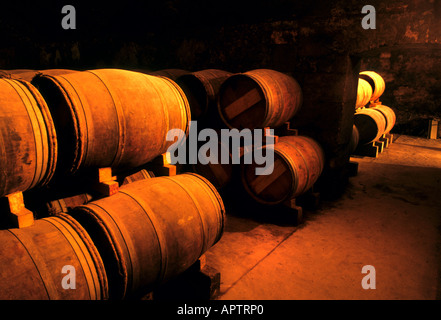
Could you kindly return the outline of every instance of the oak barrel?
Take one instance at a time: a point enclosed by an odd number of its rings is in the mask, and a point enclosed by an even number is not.
[[[222,84],[232,73],[223,70],[213,69],[206,69],[195,72],[189,73],[179,76],[176,80],[177,84],[182,88],[188,99],[191,111],[192,120],[198,120],[202,118],[217,116],[217,108],[216,106],[219,89]]]
[[[356,109],[367,105],[371,99],[372,93],[373,93],[372,88],[368,82],[366,80],[359,78],[358,83],[357,94],[356,105]]]
[[[196,164],[189,165],[191,171],[202,176],[212,183],[216,189],[221,189],[225,187],[232,180],[233,172],[233,162],[230,147],[223,143],[220,139],[217,144],[218,144],[216,161],[211,161],[208,163],[201,163],[200,157]],[[222,161],[222,155],[227,155],[228,161]],[[210,158],[210,151],[207,151],[207,157]],[[199,148],[198,152],[201,150]]]
[[[218,99],[218,110],[221,118],[228,127],[242,129],[247,128],[252,129],[270,127],[275,128],[282,125],[296,114],[301,106],[303,100],[302,91],[297,81],[290,76],[274,70],[264,69],[256,69],[244,73],[234,74],[224,81],[219,90]]]
[[[380,112],[384,117],[386,122],[386,126],[384,132],[384,133],[388,133],[392,130],[394,126],[396,121],[396,117],[395,113],[392,108],[389,107],[385,105],[378,105],[370,109]]]
[[[371,101],[377,101],[382,94],[384,93],[385,89],[385,82],[381,75],[376,72],[372,71],[364,71],[359,73],[359,78],[365,80],[369,83],[372,88],[373,94],[372,92]]]
[[[245,189],[252,198],[259,202],[264,204],[275,205],[296,197],[304,193],[312,187],[322,173],[324,166],[324,152],[322,148],[314,139],[304,136],[285,136],[279,137],[279,141],[274,146],[274,164],[273,171],[267,175],[256,175],[256,164],[242,165],[242,181]]]
[[[117,69],[98,69],[55,76],[42,74],[35,77],[33,81],[45,98],[52,113],[59,140],[59,169],[62,174],[72,174],[84,168],[99,167],[111,167],[116,172],[135,168],[146,163],[165,152],[173,142],[166,141],[167,132],[171,129],[180,129],[187,133],[190,114],[188,102],[183,92],[176,83],[166,78],[149,75],[137,72]]]
[[[108,298],[107,278],[102,260],[95,246],[86,232],[76,221],[67,215],[62,215],[36,220],[32,226],[19,229],[15,228],[0,231],[0,300],[102,300]],[[66,289],[63,285],[63,278],[70,275],[73,270],[63,271],[64,266],[74,266],[75,278],[75,289]]]
[[[359,133],[359,144],[367,144],[374,141],[378,140],[384,132],[386,127],[386,121],[381,113],[371,108],[361,108],[363,109],[358,109],[354,116],[354,123]]]
[[[15,192],[19,192],[47,184],[52,179],[57,161],[57,149],[58,145],[55,128],[46,102],[35,87],[30,82],[3,78],[0,82],[0,141],[2,141],[0,145],[0,197]]]
[[[180,175],[159,177],[137,181],[120,187],[119,193],[78,207],[71,213],[88,231],[101,254],[106,268],[109,282],[109,295],[111,299],[121,299],[144,294],[156,286],[188,269],[200,256],[220,239],[223,231],[225,215],[223,202],[213,185],[199,175],[189,173]]]

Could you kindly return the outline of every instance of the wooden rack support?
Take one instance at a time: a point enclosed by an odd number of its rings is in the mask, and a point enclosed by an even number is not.
[[[298,136],[298,129],[291,128],[291,123],[289,122],[285,122],[281,127],[276,130],[275,130],[279,136]]]
[[[110,196],[116,194],[119,190],[119,183],[116,181],[117,177],[112,175],[112,170],[109,166],[104,168],[100,168],[95,172],[96,176],[90,177],[92,181],[91,182],[92,190],[98,193],[103,196]]]
[[[33,212],[26,208],[24,203],[23,194],[22,192],[15,192],[4,197],[3,201],[6,205],[6,210],[9,214],[9,222],[11,228],[22,228],[34,225],[34,216]]]
[[[379,140],[377,141],[372,142],[378,147],[378,153],[382,153],[384,151],[385,147],[385,143],[383,141]]]
[[[295,198],[288,200],[282,204],[288,211],[288,214],[291,214],[294,219],[293,218],[293,223],[296,225],[298,225],[302,223],[303,221],[303,209],[302,207],[297,205],[296,200]]]
[[[152,161],[145,165],[145,169],[152,172],[155,176],[175,176],[177,173],[177,166],[169,163],[171,162],[169,161],[170,157],[169,152],[166,152],[152,160]]]

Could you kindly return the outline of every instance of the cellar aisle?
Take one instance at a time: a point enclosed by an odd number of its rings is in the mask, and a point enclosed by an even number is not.
[[[439,299],[441,263],[440,245],[441,205],[441,140],[431,140],[406,136],[398,136],[394,143],[376,158],[351,158],[359,164],[358,175],[349,179],[350,183],[344,195],[338,201],[322,203],[318,211],[306,213],[304,223],[297,227],[289,225],[269,223],[229,214],[223,239],[206,253],[206,263],[221,272],[220,299],[268,300],[329,299]],[[369,264],[375,268],[375,289],[363,290],[362,279],[368,274],[362,274],[362,267]]]

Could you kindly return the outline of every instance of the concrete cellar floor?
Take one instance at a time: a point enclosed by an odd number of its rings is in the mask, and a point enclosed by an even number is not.
[[[359,163],[357,176],[350,178],[350,182],[344,194],[339,200],[330,202],[322,201],[319,209],[313,212],[306,212],[303,223],[297,226],[254,219],[251,212],[244,216],[228,214],[224,237],[205,254],[207,265],[215,268],[221,273],[221,282],[219,300],[291,300],[378,299],[382,300],[429,299],[441,299],[440,277],[441,267],[440,241],[441,209],[441,140],[431,140],[407,136],[395,136],[395,142],[376,158],[351,158]],[[376,289],[364,290],[361,284],[363,277],[362,268],[365,264],[375,267]]]

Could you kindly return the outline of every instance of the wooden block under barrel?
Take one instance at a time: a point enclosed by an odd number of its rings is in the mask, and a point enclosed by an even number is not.
[[[279,128],[275,129],[278,135],[283,136],[298,136],[298,129],[291,128],[291,124],[289,121],[287,122]]]
[[[365,145],[359,145],[356,149],[353,154],[355,155],[362,156],[374,157],[374,158],[378,157],[379,149],[379,147],[373,142]]]
[[[384,148],[387,148],[390,144],[389,138],[385,136],[387,135],[385,134],[384,134],[379,138],[379,142],[380,141],[384,143]]]
[[[30,226],[34,224],[34,215],[32,211],[28,210],[25,206],[22,192],[16,192],[5,196],[2,200],[2,207],[5,207],[5,211],[9,214],[9,220],[8,222],[12,228],[22,228]]]
[[[91,188],[94,191],[104,196],[110,196],[116,194],[119,190],[119,183],[116,181],[117,177],[112,175],[112,169],[109,167],[104,167],[90,173],[89,177]]]
[[[177,169],[176,165],[172,165],[169,160],[170,158],[169,152],[167,152],[157,157],[145,166],[147,170],[148,170],[152,171],[155,176],[175,176],[177,173]]]
[[[283,204],[286,209],[288,209],[288,212],[293,215],[295,225],[298,225],[302,223],[303,221],[303,209],[302,207],[297,205],[296,203],[296,199],[294,198],[289,200],[288,200],[285,202]]]
[[[385,137],[388,139],[390,145],[391,144],[394,142],[393,135],[394,134],[388,133],[384,135],[386,136]]]
[[[382,141],[374,141],[374,145],[378,147],[378,152],[381,153],[384,151],[384,142]]]

